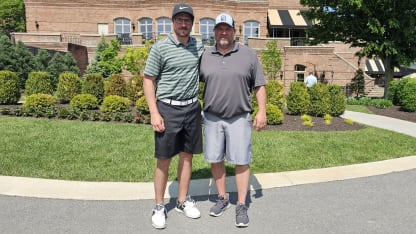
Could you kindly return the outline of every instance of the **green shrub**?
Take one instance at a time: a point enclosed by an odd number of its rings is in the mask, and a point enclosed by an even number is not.
[[[98,107],[98,101],[96,97],[91,94],[78,94],[71,100],[70,104],[72,108],[78,108],[81,110],[90,110],[97,109]]]
[[[101,110],[106,113],[126,112],[129,111],[130,104],[130,100],[127,98],[115,95],[111,95],[106,97],[105,97],[101,106]]]
[[[90,94],[96,97],[98,101],[99,104],[102,103],[104,96],[104,79],[102,75],[98,73],[93,73],[89,74],[85,74],[84,81],[82,87],[82,93],[86,94]]]
[[[25,85],[25,95],[28,96],[40,93],[53,95],[53,90],[51,82],[51,78],[49,74],[46,72],[30,72],[29,75]]]
[[[305,126],[313,127],[314,125],[315,124],[311,121],[304,121],[302,124]]]
[[[399,80],[391,80],[389,86],[389,92],[388,99],[391,100],[394,105],[399,105],[399,98],[398,96],[399,92],[398,87],[399,89]]]
[[[76,95],[80,93],[81,89],[81,81],[78,75],[74,73],[70,72],[64,72],[60,74],[58,84],[56,95],[59,102],[62,103],[69,103]]]
[[[143,95],[142,97],[141,97],[136,101],[135,106],[136,110],[142,115],[145,115],[150,114],[149,108],[145,98]]]
[[[279,109],[276,105],[270,104],[266,104],[266,108],[267,124],[270,125],[275,125],[282,124],[284,119],[284,116],[282,110]],[[258,111],[258,107],[255,107],[253,112],[251,116],[252,116],[252,119],[254,119]]]
[[[54,106],[55,102],[55,100],[53,96],[49,94],[44,94],[41,93],[37,94],[33,94],[27,97],[26,100],[23,105],[24,109],[33,109],[35,110],[41,108],[46,108]]]
[[[67,119],[69,115],[69,110],[67,108],[63,107],[58,107],[57,111],[57,115],[59,119]]]
[[[332,120],[332,116],[329,114],[325,114],[324,117],[324,121],[326,125],[331,125],[332,121],[330,120]]]
[[[141,75],[135,75],[130,78],[127,84],[128,98],[133,102],[131,103],[136,103],[136,101],[140,98],[144,96],[143,83],[143,76]]]
[[[278,106],[271,104],[266,104],[266,110],[267,120],[267,124],[271,125],[275,125],[282,124],[284,119],[284,116],[282,111]]]
[[[304,114],[301,116],[301,120],[306,121],[312,121],[312,117],[306,114]]]
[[[5,108],[1,108],[0,113],[3,115],[10,115],[11,114],[11,110],[9,108],[3,107]]]
[[[302,114],[307,113],[309,108],[310,102],[310,97],[307,91],[306,86],[304,82],[292,82],[290,86],[289,95],[288,93],[287,100],[287,109],[289,114],[294,115]]]
[[[346,104],[351,105],[361,105],[359,99],[360,98],[353,97],[350,97],[346,98]]]
[[[400,97],[401,99],[400,101],[402,105],[401,106],[405,111],[414,112],[416,111],[416,79],[411,79],[413,80],[408,81],[406,86],[402,89]]]
[[[124,115],[124,121],[128,123],[134,122],[133,121],[135,116],[131,113],[126,113],[126,115]]]
[[[0,71],[0,104],[17,104],[21,96],[19,85],[19,79],[16,73],[9,71],[3,70],[5,71]]]
[[[97,111],[94,111],[91,115],[91,119],[94,121],[99,121],[101,118],[101,113]]]
[[[393,106],[393,104],[391,100],[381,99],[372,99],[372,102],[371,100],[370,105],[380,109],[385,109],[389,108]]]
[[[89,112],[85,110],[81,111],[81,112],[79,116],[80,120],[83,121],[89,120]]]
[[[330,112],[330,102],[331,100],[329,92],[328,87],[327,85],[321,83],[317,83],[317,84],[312,86],[309,90],[310,98],[310,108],[308,113],[315,116],[323,116],[328,113]]]
[[[372,98],[368,97],[361,97],[357,100],[359,100],[360,105],[364,105],[369,106],[371,104],[372,100]]]
[[[106,87],[105,94],[105,96],[117,95],[118,96],[125,97],[129,96],[127,94],[127,86],[126,82],[121,74],[114,74],[109,77],[108,83]]]
[[[284,89],[282,85],[278,81],[274,80],[270,81],[268,81],[266,85],[267,103],[270,104],[276,105],[280,110],[284,109],[286,106],[286,102],[285,98]],[[254,96],[253,99],[255,99]]]
[[[344,122],[350,125],[353,125],[354,121],[351,119],[345,119]]]
[[[403,106],[403,100],[405,99],[405,95],[407,95],[408,94],[404,92],[404,90],[408,85],[409,82],[411,82],[412,78],[402,78],[404,79],[400,79],[397,85],[396,95],[395,98],[397,98],[398,105]]]
[[[328,114],[332,115],[333,116],[339,116],[345,112],[346,106],[345,96],[344,95],[341,86],[334,84],[329,84],[328,87],[330,98],[330,110]]]

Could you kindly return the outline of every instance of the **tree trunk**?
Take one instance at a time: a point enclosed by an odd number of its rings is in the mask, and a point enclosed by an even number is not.
[[[385,70],[384,83],[384,99],[388,100],[389,89],[390,81],[393,79],[394,75],[394,67],[392,67],[392,62],[391,64],[392,58],[391,56],[389,56],[382,58],[382,59]]]

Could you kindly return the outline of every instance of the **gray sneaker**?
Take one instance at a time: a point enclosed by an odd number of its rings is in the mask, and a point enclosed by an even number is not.
[[[231,205],[229,201],[229,196],[230,195],[226,194],[227,199],[223,196],[218,196],[218,198],[216,204],[212,207],[211,207],[210,211],[210,215],[213,216],[217,217],[222,215],[226,209],[230,208]]]
[[[234,224],[238,227],[247,227],[249,222],[249,219],[247,214],[247,210],[248,208],[243,204],[237,204],[236,207],[236,224]]]

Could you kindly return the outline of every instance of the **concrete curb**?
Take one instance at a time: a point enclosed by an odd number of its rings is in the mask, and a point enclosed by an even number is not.
[[[43,198],[65,199],[88,200],[129,200],[154,199],[153,183],[104,182],[91,182],[71,181],[5,176],[0,176],[0,194],[4,195]],[[416,169],[416,156],[409,156],[400,158],[374,162],[329,168],[273,173],[255,174],[250,177],[250,190],[255,190],[282,187],[312,183],[316,183],[342,180],[372,176],[407,170]],[[217,192],[212,179],[191,180],[189,194],[193,196],[216,194]],[[177,192],[177,182],[168,182],[165,198],[170,198],[176,196]],[[227,177],[227,186],[229,192],[236,192],[234,177]]]

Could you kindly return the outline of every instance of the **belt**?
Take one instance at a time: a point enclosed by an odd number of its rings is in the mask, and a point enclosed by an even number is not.
[[[176,101],[178,100],[168,99],[159,99],[159,101],[172,105],[177,106],[183,106],[191,104],[197,101],[198,99],[199,98],[195,97],[194,98],[186,100]]]

